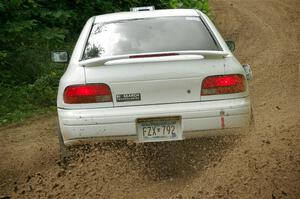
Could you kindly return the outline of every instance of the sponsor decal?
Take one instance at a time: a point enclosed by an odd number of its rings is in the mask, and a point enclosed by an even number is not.
[[[117,94],[116,97],[116,101],[119,102],[135,101],[140,101],[141,99],[141,94],[139,93],[132,93],[128,94]]]

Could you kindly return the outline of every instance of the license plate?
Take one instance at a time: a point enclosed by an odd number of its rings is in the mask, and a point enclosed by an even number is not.
[[[162,141],[181,140],[182,138],[181,118],[179,117],[164,117],[160,118],[152,118],[138,119],[136,123],[137,125],[137,131],[140,143],[141,142],[155,142]]]

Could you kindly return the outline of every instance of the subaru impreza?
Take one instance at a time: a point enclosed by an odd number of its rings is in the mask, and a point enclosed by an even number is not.
[[[136,8],[129,12],[114,13],[91,17],[86,23],[69,60],[66,52],[52,52],[52,59],[57,62],[68,62],[68,67],[60,81],[57,99],[57,107],[59,123],[59,134],[61,145],[65,146],[99,140],[113,140],[124,139],[139,142],[150,142],[173,141],[194,137],[226,134],[224,129],[239,128],[248,126],[251,116],[251,105],[249,96],[248,81],[251,77],[251,69],[249,65],[241,65],[232,52],[235,43],[225,41],[209,18],[199,10],[187,9],[154,10],[147,7],[142,9]]]

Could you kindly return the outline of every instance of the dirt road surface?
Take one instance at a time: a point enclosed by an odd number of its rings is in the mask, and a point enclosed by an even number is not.
[[[299,118],[300,103],[299,98],[299,75],[300,59],[299,55],[300,33],[300,0],[212,0],[211,4],[216,17],[215,22],[225,38],[235,40],[237,45],[236,55],[242,63],[248,63],[252,65],[255,78],[250,84],[251,94],[255,118],[255,127],[249,134],[238,137],[210,138],[191,140],[180,142],[140,145],[132,145],[120,142],[100,145],[92,149],[91,153],[82,153],[77,160],[73,160],[66,169],[60,166],[58,150],[58,141],[55,130],[57,116],[53,115],[31,120],[19,126],[14,125],[0,129],[0,197],[6,198],[189,198],[300,198],[300,141]]]

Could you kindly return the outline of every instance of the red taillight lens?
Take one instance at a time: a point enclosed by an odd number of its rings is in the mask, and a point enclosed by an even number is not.
[[[213,95],[224,94],[237,93],[245,91],[245,79],[243,75],[239,74],[236,74],[232,75],[211,76],[204,79],[202,83],[201,95]]]
[[[110,102],[112,102],[112,97],[110,89],[108,85],[104,84],[88,84],[86,85],[74,85],[66,87],[64,93],[64,102],[68,104],[91,103]]]

